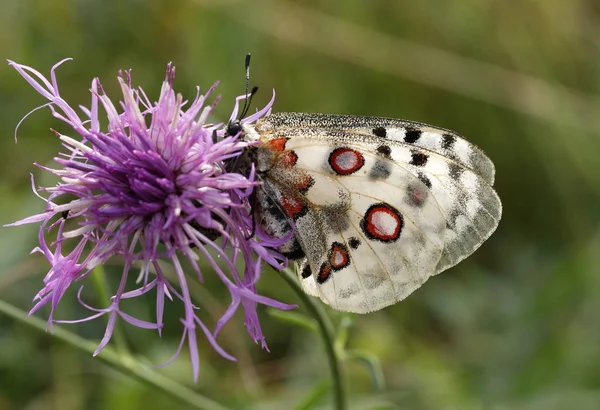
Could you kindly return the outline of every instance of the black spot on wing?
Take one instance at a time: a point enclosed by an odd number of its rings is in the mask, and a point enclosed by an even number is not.
[[[350,237],[348,241],[349,246],[353,249],[357,249],[359,247],[361,243],[359,239],[355,237]]]
[[[452,149],[456,141],[455,137],[449,134],[443,134],[442,138],[442,142],[441,144],[442,148],[448,150]]]
[[[427,188],[431,188],[431,182],[428,177],[424,174],[420,172],[416,175],[419,179]]]
[[[385,145],[380,145],[382,146],[377,147],[376,151],[381,155],[387,158],[390,158],[391,153],[391,149],[389,146]]]
[[[383,127],[377,127],[372,130],[372,131],[374,135],[379,137],[382,138],[386,138],[387,134],[386,129]]]
[[[452,163],[450,164],[449,165],[449,173],[450,177],[454,180],[458,180],[464,171],[464,168],[456,164]]]
[[[302,278],[305,279],[309,278],[311,275],[312,274],[311,269],[309,264],[307,263],[304,267],[301,273]]]
[[[419,130],[414,128],[406,128],[405,137],[404,136],[404,141],[408,143],[414,143],[421,137],[422,131]]]
[[[411,155],[411,159],[410,164],[414,166],[423,166],[427,163],[428,157],[426,154],[419,152],[413,152]]]

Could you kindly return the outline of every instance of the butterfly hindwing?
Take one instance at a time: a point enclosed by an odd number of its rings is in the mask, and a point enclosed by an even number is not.
[[[377,310],[403,299],[425,281],[434,272],[444,247],[445,218],[434,197],[427,194],[427,187],[417,177],[380,154],[366,150],[360,152],[347,146],[336,147],[325,141],[291,137],[285,141],[285,149],[277,155],[269,172],[268,189],[278,191],[277,198],[295,224],[295,235],[306,255],[312,276],[305,288],[309,294],[317,293],[324,301],[338,309],[362,313]],[[297,180],[311,180],[307,190],[291,189],[290,174]],[[383,166],[389,174],[388,179],[373,179],[371,175]],[[406,193],[405,186],[412,186],[414,196]],[[293,164],[286,159],[294,157]],[[306,269],[301,266],[300,274]]]

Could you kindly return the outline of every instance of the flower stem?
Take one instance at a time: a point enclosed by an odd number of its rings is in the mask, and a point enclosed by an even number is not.
[[[97,358],[126,375],[135,378],[154,389],[160,390],[178,399],[194,408],[206,410],[228,410],[230,409],[207,398],[176,382],[171,378],[161,375],[148,366],[129,355],[119,354],[107,346]],[[28,317],[27,313],[11,305],[0,299],[0,312],[13,319],[42,332],[46,332],[46,322],[36,317]],[[53,330],[53,337],[85,352],[92,355],[96,348],[96,344],[58,326],[54,325]]]
[[[347,410],[347,393],[345,377],[343,365],[340,353],[335,346],[335,333],[334,326],[323,308],[322,304],[312,297],[306,294],[302,289],[295,274],[290,269],[286,269],[281,272],[283,277],[304,303],[306,307],[314,317],[318,325],[325,344],[325,350],[327,355],[330,368],[334,391],[335,406],[336,410]]]
[[[106,301],[110,305],[109,286],[104,268],[101,264],[94,268],[91,276],[93,285],[100,301]],[[113,332],[114,342],[117,349],[121,354],[130,354],[129,349],[121,326],[119,322],[115,323]]]

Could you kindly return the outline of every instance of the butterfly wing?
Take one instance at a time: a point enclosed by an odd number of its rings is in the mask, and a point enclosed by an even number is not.
[[[440,204],[447,218],[446,244],[444,254],[436,271],[440,272],[454,265],[477,249],[495,230],[500,219],[502,207],[499,199],[492,186],[495,171],[492,162],[481,150],[452,131],[413,122],[393,119],[370,117],[358,117],[339,115],[289,113],[277,113],[266,118],[259,126],[265,136],[288,135],[295,137],[333,141],[354,145],[359,150],[367,150],[387,154],[391,160],[404,165],[409,171],[424,181]]]
[[[384,159],[390,166],[391,180],[371,180],[368,175],[378,164],[376,154],[364,151],[338,151],[338,164],[342,164],[340,155],[359,155],[363,164],[359,170],[342,178],[330,173],[327,158],[331,153],[331,143],[321,141],[293,138],[287,141],[285,153],[294,153],[296,160],[292,169],[278,169],[282,164],[273,168],[266,183],[286,212],[294,221],[296,238],[306,257],[310,273],[304,272],[307,293],[316,294],[327,303],[340,310],[364,313],[380,309],[403,299],[430,277],[442,254],[446,220],[433,195],[421,196],[418,201],[406,194],[405,186],[413,186],[415,191],[425,193],[428,189],[419,179],[388,159]],[[300,174],[310,176],[310,186],[304,193],[289,188]],[[291,173],[298,174],[290,178]]]
[[[422,146],[365,132],[370,127],[388,120],[370,119],[371,123],[362,127],[356,126],[362,118],[305,114],[275,114],[258,123],[256,129],[265,145],[278,145],[277,159],[268,166],[266,185],[296,224],[295,241],[307,256],[298,269],[307,293],[316,295],[334,307],[345,311],[362,312],[377,310],[401,300],[422,284],[427,278],[448,268],[473,252],[495,230],[500,217],[501,205],[489,182],[493,180],[493,166],[484,154],[469,145],[461,151],[475,152],[478,160],[469,159],[461,154],[460,161],[443,155],[448,148],[442,142],[446,134],[438,131],[436,143],[432,126],[428,130],[429,136]],[[396,133],[413,133],[411,140],[415,140],[414,129],[400,127],[395,119]],[[474,169],[484,170],[485,177],[476,173]],[[460,146],[468,143],[461,138]]]
[[[278,130],[282,131],[287,128],[310,130],[321,130],[326,129],[334,131],[344,130],[349,133],[356,133],[369,137],[376,137],[381,140],[403,143],[417,148],[421,148],[438,154],[451,160],[464,167],[472,170],[490,185],[494,184],[495,170],[494,165],[482,150],[453,131],[417,122],[388,118],[377,117],[304,113],[276,113],[269,116],[261,125],[264,130]]]

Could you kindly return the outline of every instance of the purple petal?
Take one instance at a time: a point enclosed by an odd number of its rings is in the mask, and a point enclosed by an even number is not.
[[[10,61],[10,65],[45,99],[53,116],[71,127],[72,131],[64,134],[54,131],[64,150],[55,157],[56,168],[37,165],[41,172],[49,172],[62,181],[57,186],[36,188],[32,175],[31,184],[34,194],[43,201],[43,212],[14,222],[8,226],[39,223],[39,245],[32,251],[43,253],[50,266],[42,288],[36,295],[30,315],[48,304],[50,309],[48,325],[51,329],[55,309],[74,281],[84,281],[93,268],[114,257],[122,260],[123,267],[119,286],[106,309],[93,308],[82,300],[80,287],[77,296],[78,302],[92,314],[82,319],[56,321],[62,323],[81,323],[109,314],[108,324],[94,355],[98,354],[110,341],[118,317],[137,327],[162,331],[166,298],[184,305],[182,340],[173,358],[177,357],[187,340],[194,379],[198,379],[200,362],[196,331],[199,326],[212,347],[225,359],[236,360],[220,347],[214,338],[242,305],[246,326],[252,338],[266,347],[256,312],[257,302],[283,310],[295,307],[258,294],[255,285],[266,262],[279,270],[287,265],[287,259],[277,251],[294,233],[290,232],[283,238],[271,237],[254,225],[250,199],[259,182],[253,165],[245,175],[227,172],[227,165],[259,142],[242,141],[238,136],[225,136],[225,124],[210,123],[208,118],[219,99],[207,104],[208,97],[215,89],[216,83],[203,95],[199,91],[192,100],[187,101],[173,90],[175,68],[169,64],[157,103],[153,103],[141,88],[133,88],[130,71],[121,72],[118,79],[122,94],[121,101],[113,101],[105,93],[98,79],[91,80],[91,105],[76,111],[61,97],[56,72],[65,59],[52,67],[49,80],[33,68]],[[199,308],[192,300],[189,289],[191,281],[204,282],[201,267],[207,263],[230,291],[232,302],[219,319],[213,332],[195,315]],[[156,322],[141,320],[121,310],[120,300],[145,296],[156,288]],[[131,289],[127,286],[129,273],[134,264],[142,264],[138,275],[143,286]],[[177,281],[169,284],[162,271],[160,260],[169,261],[175,269]],[[246,124],[254,122],[270,112],[275,97],[265,107],[240,121]],[[184,275],[181,259],[189,261],[195,275]],[[240,102],[247,96],[239,96],[231,119],[236,119]],[[107,129],[102,129],[99,118],[102,114],[108,118]],[[247,239],[251,232],[256,232],[255,237]]]

